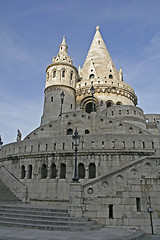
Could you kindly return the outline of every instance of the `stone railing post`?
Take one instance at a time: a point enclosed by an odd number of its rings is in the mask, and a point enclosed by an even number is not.
[[[78,218],[83,216],[82,207],[82,191],[81,184],[79,183],[72,183],[70,184],[69,199],[69,213],[71,217],[78,217]]]

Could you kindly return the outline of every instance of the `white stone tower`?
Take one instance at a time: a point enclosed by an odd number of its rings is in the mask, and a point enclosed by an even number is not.
[[[79,68],[79,78],[80,80],[77,84],[76,99],[77,109],[80,109],[89,112],[91,111],[92,99],[90,91],[91,86],[93,85],[95,89],[94,100],[96,111],[98,110],[102,111],[105,109],[114,105],[130,105],[135,106],[137,103],[137,98],[133,89],[130,85],[124,82],[123,83],[122,67],[118,72],[107,49],[100,32],[99,26],[97,26],[95,34],[91,45],[83,66],[82,68]]]
[[[58,57],[53,57],[53,59],[52,64],[49,65],[46,70],[46,75],[45,96],[43,114],[41,121],[41,125],[48,123],[57,119],[60,113],[61,103],[60,94],[63,92],[65,96],[64,97],[62,112],[70,112],[75,110],[75,89],[78,73],[76,67],[73,66],[73,62],[67,53],[68,47],[66,44],[65,37],[63,37],[63,41],[59,47],[59,52],[57,56]]]

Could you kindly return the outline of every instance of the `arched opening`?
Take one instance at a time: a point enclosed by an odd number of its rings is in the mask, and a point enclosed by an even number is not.
[[[73,135],[73,130],[69,128],[68,130],[67,128],[67,135]]]
[[[22,165],[21,170],[21,179],[24,179],[26,174],[25,167],[26,166]]]
[[[111,73],[109,76],[109,79],[113,79],[113,75]]]
[[[65,179],[66,177],[66,166],[63,162],[60,167],[60,179]]]
[[[41,170],[41,178],[43,179],[47,178],[47,168],[46,164],[43,164]]]
[[[51,167],[50,171],[51,169],[50,174],[50,178],[52,179],[56,178],[57,174],[56,166],[53,162],[51,166]]]
[[[70,80],[74,79],[73,78],[73,72],[71,72],[70,75]]]
[[[56,71],[54,69],[53,74],[53,78],[57,77],[56,76]]]
[[[28,168],[28,179],[32,179],[32,165],[29,165]]]
[[[78,168],[78,175],[79,179],[84,179],[85,177],[85,168],[83,163],[79,163]]]
[[[92,102],[90,102],[86,104],[85,108],[85,112],[90,113],[92,112]],[[95,102],[94,105],[94,109],[96,109],[95,106]]]
[[[107,108],[113,106],[114,103],[110,100],[106,102],[106,106]]]
[[[96,176],[96,167],[94,163],[90,163],[89,166],[89,179],[97,177]]]
[[[89,79],[94,79],[95,77],[95,75],[94,74],[90,74]]]
[[[90,132],[87,128],[85,131],[85,134],[90,134]]]

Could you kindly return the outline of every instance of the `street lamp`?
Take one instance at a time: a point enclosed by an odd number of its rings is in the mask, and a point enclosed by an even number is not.
[[[60,95],[61,105],[60,113],[59,116],[63,115],[62,114],[62,107],[65,95],[63,91],[62,92]]]
[[[2,139],[0,134],[0,151],[1,149],[3,144]]]
[[[90,91],[92,95],[92,112],[95,112],[94,102],[94,98],[95,88],[94,89],[93,84],[90,89]]]
[[[72,178],[73,182],[78,182],[79,178],[78,179],[77,166],[77,154],[78,148],[77,148],[79,145],[80,139],[80,135],[78,133],[77,129],[76,129],[72,137],[74,149],[75,151],[75,160],[74,173],[74,177]]]

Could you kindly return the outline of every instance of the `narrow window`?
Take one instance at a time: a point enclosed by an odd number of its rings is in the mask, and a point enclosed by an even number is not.
[[[123,144],[123,148],[125,148],[125,141],[123,141],[122,144]]]
[[[136,199],[136,206],[137,212],[141,212],[141,202],[139,197],[137,198]]]
[[[19,154],[21,149],[19,146]],[[10,155],[10,150],[9,153]]]
[[[119,110],[119,115],[121,115],[121,110]]]
[[[33,145],[31,145],[31,152],[33,152]]]
[[[112,141],[112,148],[115,148],[115,141]]]
[[[56,150],[56,143],[54,143],[54,150]]]
[[[62,162],[60,169],[60,179],[65,179],[66,177],[66,165],[63,163]]]
[[[72,108],[72,103],[71,105],[71,110]]]
[[[80,163],[78,166],[78,175],[79,179],[84,179],[85,177],[85,168],[83,163]]]
[[[25,145],[24,152],[26,152],[26,147]]]
[[[92,141],[92,149],[94,149],[94,141]]]
[[[63,150],[65,150],[65,143],[63,143]]]
[[[21,179],[24,179],[25,178],[26,170],[25,172],[25,167],[26,166],[22,165],[21,170]]]
[[[145,149],[145,142],[142,142],[143,149]]]
[[[113,204],[110,204],[109,207],[109,218],[112,219],[113,219]]]
[[[74,79],[73,78],[73,72],[71,72],[70,75],[70,80]]]
[[[152,149],[154,149],[154,142],[152,142]]]
[[[136,111],[134,111],[134,115],[136,115]]]
[[[40,150],[40,145],[38,145],[38,153]]]
[[[48,144],[46,144],[46,151],[48,151]]]
[[[62,77],[65,77],[65,70],[62,70]]]
[[[57,77],[56,76],[56,71],[53,71],[53,78]]]
[[[94,163],[90,163],[89,166],[89,179],[97,177],[96,176],[96,167]]]
[[[28,179],[32,179],[32,165],[29,165],[28,168]]]
[[[53,102],[53,97],[51,97],[51,102]]]
[[[112,110],[112,115],[113,117],[114,113]]]
[[[56,166],[53,162],[50,169],[51,170],[50,173],[50,178],[52,179],[56,178],[57,174]]]
[[[133,141],[133,149],[135,149],[135,141]]]
[[[102,141],[102,148],[104,148],[104,141]]]
[[[127,115],[129,115],[129,110],[127,110]]]
[[[82,149],[84,149],[84,142],[82,142]]]

